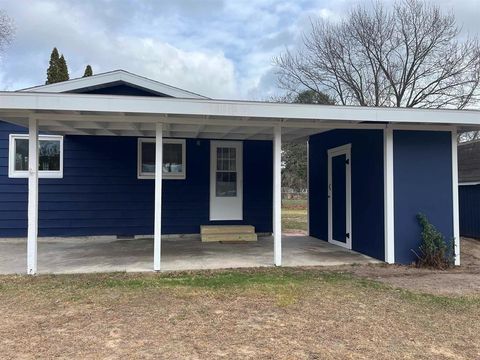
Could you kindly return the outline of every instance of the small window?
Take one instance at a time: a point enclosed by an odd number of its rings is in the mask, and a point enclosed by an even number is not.
[[[39,145],[38,149],[39,157],[39,178],[63,178],[63,137],[55,135],[39,135]],[[14,178],[28,178],[28,163],[29,141],[28,134],[17,135],[11,134],[9,142],[9,177]]]
[[[163,179],[185,179],[186,175],[185,163],[185,140],[181,139],[163,139]],[[138,179],[153,179],[155,176],[155,139],[149,138],[138,139]]]

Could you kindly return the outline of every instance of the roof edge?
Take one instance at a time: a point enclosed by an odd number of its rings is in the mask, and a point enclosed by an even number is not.
[[[162,93],[166,95],[179,98],[202,99],[209,99],[208,97],[186,90],[176,87],[139,75],[127,71],[122,69],[119,69],[93,75],[88,77],[80,77],[61,82],[25,88],[17,90],[17,92],[30,92],[53,93],[62,93],[110,83],[117,81],[122,81],[126,83],[147,89],[157,93]]]

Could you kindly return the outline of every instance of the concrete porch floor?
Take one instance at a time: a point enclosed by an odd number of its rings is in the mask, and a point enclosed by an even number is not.
[[[38,249],[38,273],[83,273],[125,271],[130,272],[153,271],[153,238],[119,240],[113,237],[78,238],[39,238]],[[260,237],[258,242],[237,244],[203,243],[197,238],[162,239],[162,270],[166,271],[212,269],[268,266],[273,266],[273,237]],[[328,266],[350,264],[380,263],[379,261],[369,257],[308,236],[287,236],[283,235],[283,266]],[[26,273],[26,239],[0,239],[0,274]]]

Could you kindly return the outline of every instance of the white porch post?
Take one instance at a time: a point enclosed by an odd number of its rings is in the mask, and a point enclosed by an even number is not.
[[[274,248],[274,264],[277,266],[281,266],[282,258],[282,245],[281,212],[281,126],[277,124],[274,128],[273,160],[273,226]]]
[[[393,130],[388,125],[384,130],[384,220],[385,262],[392,264],[395,260],[394,247],[395,243],[394,234],[394,178],[393,155]]]
[[[310,151],[309,140],[307,140],[307,235],[310,236],[310,177],[309,173],[310,169]]]
[[[28,162],[28,227],[27,250],[27,273],[33,275],[37,273],[37,246],[38,224],[38,119],[31,117],[29,119],[29,139]]]
[[[161,228],[162,206],[162,185],[163,151],[163,123],[156,123],[156,130],[155,165],[155,193],[154,226],[154,270],[159,271],[161,267]]]
[[[457,154],[458,146],[457,131],[456,129],[452,131],[452,186],[453,218],[453,228],[455,260],[455,265],[460,265],[460,240],[459,217],[459,199],[458,190],[459,192],[458,183],[458,159]]]

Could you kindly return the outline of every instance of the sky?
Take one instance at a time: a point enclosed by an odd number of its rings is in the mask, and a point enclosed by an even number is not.
[[[95,73],[122,69],[213,98],[234,99],[266,100],[281,93],[276,80],[273,58],[287,49],[293,49],[301,43],[302,34],[309,29],[310,19],[322,18],[331,21],[339,21],[358,0],[159,0],[155,1],[111,0],[0,0],[0,7],[14,20],[16,29],[15,38],[0,60],[0,90],[15,90],[44,83],[50,54],[53,47],[57,47],[66,58],[71,78],[82,76],[86,65],[90,63]],[[453,11],[464,33],[480,34],[480,0],[435,0],[446,11]]]

